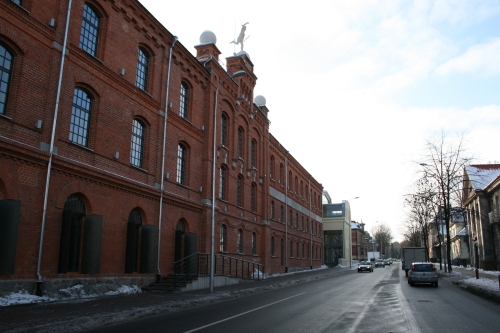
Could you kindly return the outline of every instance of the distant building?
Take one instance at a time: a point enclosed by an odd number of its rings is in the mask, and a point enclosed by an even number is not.
[[[364,229],[365,224],[362,222],[359,223],[355,221],[351,221],[351,225],[352,241],[351,239],[352,247],[352,260],[366,260],[368,257],[366,253],[372,249],[368,249],[372,246],[371,245],[368,240],[369,239],[369,235]]]
[[[351,259],[351,214],[349,202],[343,199],[342,203],[331,203],[323,204],[323,226],[324,248],[325,253],[324,257],[325,264],[333,266],[340,264],[344,266],[349,266]]]
[[[478,267],[487,270],[500,270],[500,164],[486,164],[484,165],[469,165],[464,168],[463,179],[463,206],[467,215],[471,266]]]

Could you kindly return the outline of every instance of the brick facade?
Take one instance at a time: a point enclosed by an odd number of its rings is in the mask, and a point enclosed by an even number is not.
[[[197,45],[195,57],[163,27],[138,1],[73,0],[59,96],[58,91],[68,7],[67,1],[23,1],[21,7],[8,0],[0,0],[0,46],[12,59],[12,66],[0,68],[8,75],[6,97],[0,119],[0,232],[8,230],[10,235],[1,249],[12,254],[0,262],[0,289],[8,289],[20,281],[45,281],[112,278],[147,283],[158,274],[167,275],[172,269],[172,261],[186,253],[177,244],[186,234],[195,235],[197,252],[210,253],[212,166],[215,93],[221,82],[217,104],[215,249],[219,253],[220,229],[223,224],[227,229],[227,255],[262,264],[268,274],[320,266],[322,262],[321,186],[269,132],[268,108],[253,103],[253,91],[257,80],[252,63],[245,53],[226,58],[226,69],[219,64],[216,44]],[[85,5],[99,17],[96,53],[92,55],[80,46]],[[140,166],[131,163],[131,146],[135,122],[141,125],[142,133]],[[82,91],[90,101],[89,117],[76,122],[75,91]],[[139,47],[149,58],[144,90],[136,85]],[[164,166],[164,191],[161,197],[164,117],[167,108],[167,121]],[[219,195],[220,168],[226,170],[226,196],[222,201]],[[185,149],[182,183],[178,183],[179,147]],[[226,117],[227,144],[221,144],[221,116]],[[281,207],[295,219],[289,225],[279,219]],[[56,110],[57,118],[54,135],[54,154],[49,153]],[[243,251],[237,249],[238,229],[243,231]],[[247,75],[231,79],[225,78],[239,70],[245,70]],[[238,178],[241,185],[241,206],[236,203]],[[187,88],[187,98],[181,101],[181,83]],[[187,112],[184,118],[179,113],[183,101]],[[74,141],[76,136],[86,137],[85,144]],[[280,175],[280,166],[285,167],[289,175]],[[75,127],[84,126],[89,132],[78,132]],[[160,223],[160,197],[163,198]],[[173,54],[169,71],[170,50]],[[47,187],[48,191],[46,206],[44,200]],[[252,249],[252,236],[257,244]],[[292,184],[284,187],[289,178]]]

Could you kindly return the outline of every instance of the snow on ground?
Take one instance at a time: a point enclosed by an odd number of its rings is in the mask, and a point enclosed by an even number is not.
[[[46,293],[46,295],[41,297],[29,294],[26,290],[22,290],[16,293],[11,293],[3,295],[0,299],[0,306],[4,306],[59,301],[69,301],[96,298],[102,296],[120,295],[140,293],[141,289],[135,285],[128,286],[124,285],[120,286],[116,285],[102,284],[95,285],[75,285],[70,288],[60,289],[58,292]],[[463,284],[472,286],[489,291],[499,292],[499,282],[491,279],[481,277],[478,279],[467,277],[458,272],[454,271],[449,276],[457,276],[464,277]],[[272,274],[272,276],[266,275],[262,272],[255,271],[254,275],[260,274],[261,278],[263,274],[265,278],[296,274],[300,280],[300,273],[307,272],[311,270],[305,270],[285,273]],[[496,271],[486,271],[479,268],[479,275],[486,275],[499,276],[500,272]],[[208,296],[205,301],[213,300],[213,296]],[[459,267],[461,268],[474,271],[474,268]],[[329,268],[323,264],[319,269],[324,269]],[[357,265],[353,265],[350,269],[356,269]],[[225,296],[220,294],[215,297],[220,298]],[[247,292],[253,293],[250,287]],[[340,265],[336,267],[344,267]],[[281,286],[277,284],[275,287]],[[269,289],[273,286],[272,284]]]

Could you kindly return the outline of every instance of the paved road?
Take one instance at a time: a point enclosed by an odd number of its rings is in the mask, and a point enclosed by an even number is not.
[[[359,274],[354,270],[335,277],[329,277],[253,295],[148,318],[89,332],[122,332],[126,331],[155,332],[284,332],[455,332],[498,332],[500,313],[500,306],[471,295],[453,286],[442,283],[438,288],[424,285],[411,287],[407,284],[404,272],[397,266],[378,268],[372,273]]]

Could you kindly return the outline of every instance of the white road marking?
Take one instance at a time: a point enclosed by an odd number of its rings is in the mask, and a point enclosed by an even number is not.
[[[251,310],[226,318],[197,328],[184,332],[187,333],[194,332],[226,321],[239,317],[244,315],[261,309],[270,306],[290,299],[304,294],[307,292],[304,292],[299,294],[277,301]]]

